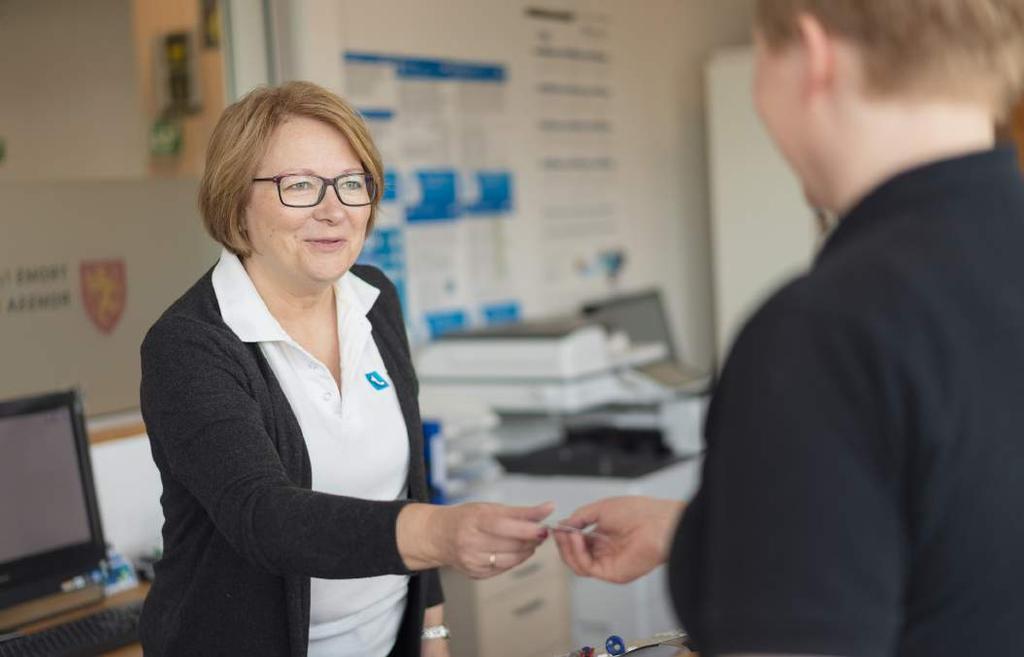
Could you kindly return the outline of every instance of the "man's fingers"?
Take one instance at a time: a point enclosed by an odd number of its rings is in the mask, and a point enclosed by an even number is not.
[[[557,525],[573,528],[581,530],[593,523],[578,519],[574,516],[557,521]]]
[[[576,575],[584,577],[595,577],[595,561],[589,553],[584,539],[580,534],[572,532],[556,532],[556,541],[563,559],[570,568]]]
[[[568,535],[570,546],[579,565],[584,572],[589,576],[593,576],[594,572],[594,560],[587,547],[585,539],[581,534],[573,532]]]
[[[600,516],[600,502],[584,506],[575,510],[569,518],[561,521],[562,524],[582,529],[590,525],[598,523]]]
[[[556,543],[558,547],[560,555],[563,561],[576,575],[585,576],[581,571],[568,540],[569,536],[563,532],[556,532],[555,537]]]

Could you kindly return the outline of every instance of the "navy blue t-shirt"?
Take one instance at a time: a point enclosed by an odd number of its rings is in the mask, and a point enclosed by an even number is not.
[[[685,514],[671,554],[670,585],[680,617],[705,655],[745,652],[914,657],[1024,655],[1024,184],[1012,149],[999,149],[934,163],[903,173],[879,187],[843,218],[810,271],[781,290],[752,319],[738,337],[715,391],[706,428],[708,447],[701,490]]]

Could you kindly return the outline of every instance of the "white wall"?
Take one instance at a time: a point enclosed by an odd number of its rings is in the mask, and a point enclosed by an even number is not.
[[[5,364],[0,371],[0,398],[76,385],[83,386],[88,414],[94,415],[138,406],[138,349],[144,333],[160,313],[214,262],[219,249],[205,234],[196,209],[197,178],[208,133],[223,105],[219,50],[197,52],[204,111],[184,121],[186,145],[181,157],[153,167],[166,177],[151,176],[147,130],[158,113],[153,61],[155,41],[167,31],[198,29],[199,7],[195,0],[46,0],[0,0],[0,138],[6,139],[6,158],[0,165],[0,356]],[[120,260],[126,269],[123,316],[107,333],[90,320],[79,266],[95,260]],[[22,279],[21,271],[61,267],[63,273],[52,281]],[[34,301],[56,298],[64,301],[44,307]]]
[[[146,171],[147,129],[142,117],[135,76],[131,0],[46,0],[5,0],[0,3],[0,136],[7,141],[7,157],[0,165],[0,180],[105,178],[142,176]]]
[[[631,62],[622,85],[629,89],[630,107],[620,108],[625,116],[635,107],[637,112],[625,136],[633,142],[622,168],[634,171],[633,183],[641,200],[635,208],[643,230],[637,232],[641,253],[651,254],[648,262],[634,262],[635,285],[658,284],[664,288],[682,352],[700,365],[709,366],[715,361],[710,242],[710,212],[704,68],[712,53],[721,48],[750,42],[754,0],[662,0],[618,4],[618,17],[628,29],[628,39],[622,44],[623,54]]]
[[[127,557],[132,558],[151,553],[154,547],[160,547],[163,517],[160,501],[162,486],[158,472],[152,459],[147,435],[133,437],[101,443],[90,448],[98,504],[106,541]]]
[[[752,50],[746,48],[720,52],[708,65],[708,88],[710,159],[713,204],[712,239],[717,347],[720,361],[724,358],[736,334],[748,317],[778,286],[807,268],[817,245],[818,233],[797,179],[785,163],[756,114],[751,87],[754,67]]]
[[[229,70],[226,78],[228,99],[232,102],[238,99],[257,86],[274,82],[275,77],[269,67],[271,56],[272,46],[267,39],[268,30],[262,4],[251,0],[224,0],[222,6],[222,18],[226,48],[226,58]]]
[[[84,390],[86,411],[91,415],[137,408],[140,375],[138,349],[147,330],[162,312],[215,262],[220,249],[204,232],[195,202],[199,182],[193,179],[169,180],[136,180],[66,181],[57,187],[45,182],[0,182],[0,205],[4,217],[0,251],[0,399],[76,385]],[[91,321],[81,267],[95,260],[114,260],[124,263],[124,302],[118,322],[108,333]],[[12,301],[65,294],[66,302],[48,307],[11,309]],[[60,266],[62,275],[51,280],[21,280],[21,271]]]

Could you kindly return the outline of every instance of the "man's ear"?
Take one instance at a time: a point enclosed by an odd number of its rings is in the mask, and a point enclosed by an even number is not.
[[[800,45],[805,57],[805,82],[803,92],[809,96],[813,95],[833,85],[836,69],[836,55],[835,40],[827,31],[818,19],[808,13],[801,13],[797,18],[797,23]]]

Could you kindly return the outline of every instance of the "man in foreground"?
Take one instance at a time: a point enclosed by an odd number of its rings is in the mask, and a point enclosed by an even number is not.
[[[580,509],[566,522],[578,527],[596,524],[600,539],[562,531],[556,536],[563,558],[579,574],[626,582],[669,560],[671,592],[683,622],[705,655],[797,655],[933,657],[944,655],[1020,655],[1024,635],[1024,411],[1024,186],[1013,151],[994,146],[994,124],[1021,90],[1024,73],[1024,0],[759,0],[756,31],[758,111],[813,204],[839,221],[809,273],[783,288],[752,318],[735,343],[714,394],[706,430],[708,448],[701,491],[685,512],[678,503],[642,498],[607,499]]]

